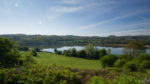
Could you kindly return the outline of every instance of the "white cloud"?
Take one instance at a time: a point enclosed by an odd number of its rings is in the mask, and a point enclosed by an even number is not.
[[[54,7],[50,8],[51,11],[61,13],[71,13],[79,11],[85,8],[81,6],[75,7],[69,7],[61,6],[57,6],[59,7]]]

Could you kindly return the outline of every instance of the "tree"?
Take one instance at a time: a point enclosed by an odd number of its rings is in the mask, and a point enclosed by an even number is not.
[[[29,51],[29,48],[26,46],[20,46],[19,50],[25,51]]]
[[[82,58],[86,58],[86,52],[83,50],[81,50],[77,52],[77,56]]]
[[[107,55],[105,56],[101,59],[100,60],[102,64],[103,67],[109,66],[107,67],[113,67],[113,66],[115,62],[118,58],[117,56],[113,55]]]
[[[134,58],[140,54],[140,53],[144,53],[145,51],[145,46],[141,43],[136,41],[132,41],[128,43],[124,49],[123,53],[124,51],[124,55],[125,54],[132,57],[133,58]]]
[[[16,50],[16,46],[15,41],[14,43],[11,39],[1,38],[0,39],[0,65],[1,63],[0,67],[2,65],[7,67],[11,66],[15,66],[13,65],[18,64],[20,56],[20,55],[17,49]]]
[[[57,54],[58,51],[55,47],[54,49],[54,53]]]
[[[77,52],[75,48],[72,48],[71,51],[71,56],[77,57],[75,56],[77,56]]]
[[[84,49],[86,53],[88,59],[93,58],[95,48],[94,47],[92,44],[87,44],[89,45],[86,45]]]
[[[105,50],[104,48],[100,50],[99,53],[99,57],[101,58],[107,54],[106,48]]]
[[[37,52],[41,52],[40,48],[35,48],[33,49]]]
[[[32,50],[32,55],[36,57],[37,57],[37,51],[36,50]]]

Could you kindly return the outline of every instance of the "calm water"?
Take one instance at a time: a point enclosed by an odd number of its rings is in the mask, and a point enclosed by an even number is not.
[[[114,47],[105,47],[97,46],[98,50],[99,49],[105,48],[106,50],[111,49],[111,53],[114,54],[122,54],[123,53],[122,50],[123,52],[123,47],[116,47],[118,48]],[[62,50],[60,51],[67,50],[74,48],[77,50],[81,50],[85,47],[83,46],[63,46],[65,47],[57,48],[57,50]],[[48,48],[41,50],[47,52],[52,52],[53,53],[54,52],[54,48]],[[146,51],[149,55],[150,53],[150,49],[146,49]]]

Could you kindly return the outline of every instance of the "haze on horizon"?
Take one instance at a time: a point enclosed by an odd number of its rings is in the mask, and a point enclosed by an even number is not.
[[[128,35],[150,35],[150,0],[0,0],[0,34],[32,34],[53,35],[71,35],[92,36],[104,36],[115,35],[119,36]]]

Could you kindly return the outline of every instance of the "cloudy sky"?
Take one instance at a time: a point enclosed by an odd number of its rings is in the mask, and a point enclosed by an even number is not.
[[[116,35],[120,36],[125,35],[150,35],[150,0],[0,0],[0,34],[32,34],[53,35],[72,35],[93,36],[101,36]]]

